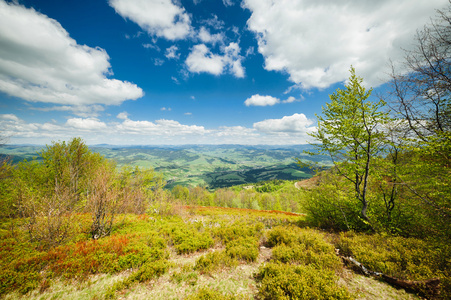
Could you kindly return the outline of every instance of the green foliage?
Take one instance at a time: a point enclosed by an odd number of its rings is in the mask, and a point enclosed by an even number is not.
[[[325,269],[318,269],[312,266],[304,265],[294,266],[278,263],[268,263],[260,268],[255,277],[258,283],[258,295],[259,299],[321,299],[352,299],[350,293],[344,288],[337,285],[337,278],[333,271]]]
[[[185,300],[233,300],[237,299],[235,296],[231,295],[224,295],[217,291],[211,289],[205,288],[201,289],[195,293],[185,298]]]
[[[153,261],[148,261],[143,265],[136,271],[131,274],[125,279],[117,282],[108,288],[104,296],[107,299],[114,299],[116,292],[128,288],[134,284],[139,283],[145,282],[150,280],[155,279],[166,273],[171,265],[167,260],[151,260]]]
[[[255,223],[253,222],[238,221],[231,224],[220,224],[223,225],[213,230],[215,235],[215,236],[219,237],[223,243],[227,244],[232,241],[240,238],[247,237],[251,237],[258,238],[262,235],[262,231],[265,226],[260,222]]]
[[[298,227],[292,226],[288,227],[284,226],[278,226],[270,230],[267,234],[267,239],[266,243],[268,247],[273,247],[277,245],[284,244],[288,246],[294,245],[294,244],[298,243],[299,239],[299,235],[301,231]]]
[[[437,277],[442,279],[441,294],[445,299],[451,297],[451,248],[449,244],[444,241],[437,242],[424,240],[413,238],[406,238],[380,234],[370,235],[358,235],[352,232],[340,234],[335,246],[339,248],[342,255],[351,256],[368,268],[394,277],[411,280],[423,280]]]
[[[259,252],[259,246],[258,239],[254,237],[241,237],[231,241],[226,244],[226,252],[228,256],[249,262],[253,262],[257,259]]]
[[[344,179],[331,170],[327,170],[319,174],[321,184],[317,187],[311,190],[305,190],[301,191],[302,195],[302,206],[304,207],[306,215],[306,220],[310,226],[330,230],[339,231],[344,230],[344,231],[353,229],[358,230],[366,229],[364,222],[359,214],[360,204],[355,201],[352,189]],[[371,209],[369,215],[373,218]]]
[[[206,254],[197,259],[195,265],[194,269],[202,273],[211,273],[225,267],[234,267],[238,265],[238,261],[230,256],[224,251],[215,251]]]
[[[371,161],[384,150],[387,143],[385,131],[380,130],[382,126],[390,121],[388,114],[380,110],[385,104],[384,100],[373,102],[369,100],[372,90],[367,91],[362,85],[363,79],[356,76],[354,68],[351,67],[349,82],[345,86],[345,90],[338,89],[330,97],[331,102],[326,104],[326,108],[323,108],[323,116],[318,116],[318,130],[311,134],[320,144],[314,144],[318,151],[310,154],[321,154],[330,156],[338,172],[353,184],[355,197],[361,206],[360,215],[366,222],[370,222],[367,213],[369,202],[367,195],[368,185],[368,177],[373,171]]]
[[[267,245],[272,248],[272,261],[290,264],[312,265],[318,268],[326,269],[337,270],[341,267],[341,263],[339,259],[336,255],[333,246],[325,241],[323,235],[312,230],[302,229],[292,226],[277,226],[269,231],[267,234]]]

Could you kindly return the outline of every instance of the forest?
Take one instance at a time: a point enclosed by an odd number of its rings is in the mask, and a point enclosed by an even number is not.
[[[406,53],[405,66],[409,72],[398,72],[395,65],[386,94],[375,95],[363,86],[363,80],[352,66],[344,89],[337,89],[318,118],[318,129],[311,134],[316,140],[312,149],[302,154],[328,156],[333,164],[327,169],[298,159],[298,167],[316,170],[315,176],[306,184],[283,180],[272,180],[211,190],[201,186],[190,187],[179,185],[168,188],[162,174],[153,169],[126,165],[118,167],[115,161],[93,151],[79,138],[51,143],[38,153],[39,158],[12,163],[6,156],[2,157],[0,176],[0,297],[7,299],[149,299],[451,299],[451,121],[451,80],[449,48],[451,44],[451,11],[441,11],[433,21],[417,34],[415,50]]]

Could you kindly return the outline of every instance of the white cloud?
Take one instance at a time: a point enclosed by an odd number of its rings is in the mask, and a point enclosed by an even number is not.
[[[134,145],[163,144],[278,144],[298,144],[307,142],[309,138],[305,133],[316,129],[310,126],[311,122],[302,115],[295,115],[277,120],[267,120],[255,123],[253,128],[242,126],[223,126],[213,129],[207,129],[203,126],[182,124],[177,121],[163,119],[152,122],[145,120],[129,120],[127,112],[121,112],[117,117],[121,122],[106,123],[96,118],[70,118],[65,124],[51,123],[28,123],[12,114],[0,114],[0,131],[10,137],[10,143],[25,143],[48,144],[54,140],[67,140],[75,136],[81,137],[89,144],[98,144],[102,143]]]
[[[294,97],[290,96],[288,99],[284,100],[270,96],[264,96],[257,94],[256,94],[245,100],[244,104],[247,106],[272,106],[281,103],[292,103],[296,101],[299,101]]]
[[[41,108],[37,108],[31,107],[32,110],[44,111],[48,112],[49,111],[68,111],[78,116],[86,118],[89,117],[98,117],[100,112],[105,110],[104,106],[100,105],[77,105],[71,106],[65,105],[61,105],[59,106],[45,107]]]
[[[255,54],[255,50],[253,46],[249,47],[246,51],[245,56],[247,57]]]
[[[163,107],[159,110],[164,111],[170,111],[173,110],[169,107],[170,108]]]
[[[96,104],[117,105],[126,100],[139,98],[143,96],[143,91],[133,83],[106,78],[112,73],[108,54],[102,48],[94,48],[84,45],[79,45],[58,22],[36,11],[14,3],[7,3],[0,0],[0,39],[1,43],[0,52],[0,91],[33,102],[42,102],[69,105],[85,105]]]
[[[9,121],[18,122],[19,120],[19,119],[16,115],[12,114],[0,114],[0,120],[5,121]]]
[[[171,76],[171,80],[175,81],[174,82],[174,83],[179,84],[180,84],[179,79],[174,76]]]
[[[224,5],[227,7],[229,6],[233,6],[235,3],[234,4],[233,0],[222,0]]]
[[[244,77],[244,69],[241,63],[242,58],[239,54],[240,48],[237,43],[231,43],[222,49],[224,53],[223,55],[213,54],[207,46],[203,44],[195,45],[185,61],[185,63],[189,71],[193,73],[201,73],[203,72],[215,75],[220,75],[226,72],[233,74],[236,77],[240,78]]]
[[[128,113],[125,111],[120,113],[116,116],[116,118],[124,120],[128,119],[129,113]]]
[[[194,46],[191,52],[188,56],[185,62],[190,72],[197,73],[206,72],[215,75],[219,75],[223,73],[224,63],[222,57],[218,55],[213,54],[204,44],[200,44]]]
[[[253,128],[259,131],[267,133],[298,133],[303,134],[314,131],[316,127],[310,127],[313,123],[313,121],[309,119],[303,114],[297,114],[297,113],[290,116],[285,116],[281,119],[269,119],[259,122],[253,124]]]
[[[136,23],[144,30],[148,32],[148,34],[171,40],[185,39],[192,31],[190,18],[183,7],[170,0],[110,0],[109,3],[115,10],[119,14],[123,17],[127,18]]]
[[[193,114],[191,112],[188,112],[184,113],[184,115],[191,116]]]
[[[282,103],[292,103],[296,101],[299,101],[294,97],[291,96],[287,99],[282,101]]]
[[[264,96],[257,94],[256,94],[245,100],[245,102],[244,102],[246,106],[272,106],[276,104],[280,103],[280,100],[277,98],[270,96]]]
[[[213,45],[218,44],[216,43],[222,44],[224,43],[225,37],[224,33],[221,33],[211,34],[208,29],[207,29],[203,26],[202,26],[199,31],[198,33],[198,37],[202,43],[209,43]]]
[[[216,14],[212,14],[212,18],[204,20],[201,21],[201,23],[209,26],[213,28],[213,29],[220,30],[224,28],[225,24],[225,22],[221,20],[220,21]]]
[[[172,46],[166,49],[166,51],[165,56],[169,59],[179,59],[180,55],[180,53],[177,53],[178,49],[178,47],[174,45],[172,45]]]
[[[164,60],[159,58],[155,58],[153,59],[154,61],[154,65],[156,66],[160,66],[164,64]]]
[[[369,85],[376,86],[386,81],[387,63],[390,59],[395,61],[403,58],[402,48],[411,48],[416,30],[428,22],[430,17],[435,15],[435,9],[444,7],[449,4],[447,0],[398,0],[364,1],[358,0],[336,1],[287,0],[283,1],[262,0],[244,0],[243,5],[253,13],[247,23],[249,29],[255,33],[258,41],[258,50],[265,58],[265,69],[286,72],[290,75],[290,80],[304,88],[324,88],[347,79],[349,75],[348,70],[352,64],[358,73]]]
[[[158,46],[154,44],[146,43],[147,44],[143,44],[143,47],[147,49],[153,49],[159,52],[161,51],[161,50]]]
[[[93,130],[106,129],[107,125],[103,122],[99,121],[98,119],[92,118],[85,119],[81,118],[72,118],[67,120],[66,124],[67,126],[82,130]]]
[[[192,125],[183,125],[178,122],[173,120],[168,120],[162,119],[154,122],[146,121],[135,121],[127,119],[120,124],[116,126],[116,130],[122,134],[152,135],[161,136],[170,136],[193,135],[203,135],[209,132],[202,126]]]
[[[230,71],[235,77],[242,78],[244,77],[244,69],[241,64],[242,58],[239,54],[240,50],[240,48],[238,44],[233,42],[228,45],[230,46],[225,47],[224,52],[225,52],[224,59],[225,63],[229,66],[230,70]]]

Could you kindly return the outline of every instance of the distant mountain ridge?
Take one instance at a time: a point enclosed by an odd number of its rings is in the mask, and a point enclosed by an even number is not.
[[[301,169],[296,163],[296,158],[308,161],[314,161],[325,166],[331,163],[324,157],[311,157],[301,152],[305,150],[313,150],[313,146],[309,145],[156,145],[122,146],[101,144],[89,146],[91,150],[99,153],[110,159],[115,160],[118,166],[129,165],[155,169],[163,174],[168,183],[169,188],[178,184],[189,186],[201,185],[211,188],[216,188],[274,179],[295,180],[305,179],[312,177],[312,171],[307,168]],[[0,149],[0,154],[11,155],[14,163],[25,159],[29,160],[38,156],[38,152],[45,146],[15,145],[6,145]]]

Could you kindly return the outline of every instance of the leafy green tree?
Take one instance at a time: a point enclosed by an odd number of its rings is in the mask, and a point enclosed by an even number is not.
[[[368,189],[369,176],[373,170],[372,162],[375,157],[383,152],[386,141],[386,134],[383,130],[383,126],[390,121],[388,114],[382,111],[385,104],[383,100],[374,102],[369,99],[372,89],[367,91],[362,84],[363,79],[355,75],[355,69],[351,67],[349,80],[344,90],[339,89],[329,97],[331,101],[323,108],[323,116],[318,116],[318,126],[317,131],[310,134],[320,143],[314,145],[319,152],[308,152],[313,154],[327,155],[331,158],[338,173],[346,178],[353,186],[356,200],[360,202],[361,206],[360,214],[364,221],[372,226],[367,213],[369,204]]]

